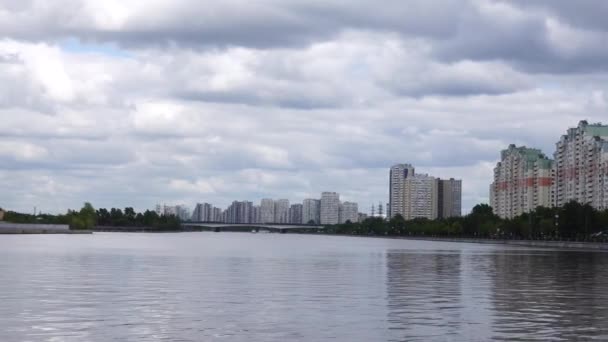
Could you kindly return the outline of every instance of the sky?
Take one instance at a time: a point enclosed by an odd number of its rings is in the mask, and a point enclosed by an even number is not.
[[[463,212],[469,211],[476,203],[486,203],[493,170],[502,150],[512,143],[539,148],[550,156],[561,134],[581,120],[608,122],[608,1],[600,0],[382,0],[261,0],[257,1],[145,0],[0,0],[0,207],[16,211],[60,213],[88,202],[99,208],[131,206],[143,211],[160,203],[193,205],[201,201],[224,207],[234,200],[286,198],[293,202],[319,197],[322,191],[339,191],[342,200],[357,201],[362,213],[378,202],[388,202],[388,167],[397,163],[413,163],[418,173],[463,179]]]

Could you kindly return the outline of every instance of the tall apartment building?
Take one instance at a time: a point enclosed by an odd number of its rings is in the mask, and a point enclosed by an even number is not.
[[[437,202],[438,207],[437,212],[438,218],[460,217],[462,213],[462,180],[458,180],[451,178],[447,180],[438,179],[437,190]]]
[[[406,177],[404,184],[403,217],[407,220],[418,218],[437,219],[438,217],[438,182],[437,178],[426,175],[415,175],[412,177]]]
[[[277,223],[289,223],[289,207],[290,207],[288,199],[280,199],[276,201],[275,202],[275,211],[274,222]]]
[[[494,169],[494,181],[490,187],[490,202],[495,214],[502,218],[512,218],[533,210],[539,206],[552,207],[552,185],[553,181],[552,174],[553,161],[546,156],[538,149],[524,147],[517,147],[513,144],[501,152],[501,160]]]
[[[211,222],[222,222],[222,212],[221,208],[213,207],[212,212]]]
[[[307,224],[311,221],[314,221],[315,225],[320,223],[320,200],[314,199],[304,199],[303,203],[302,216],[302,223]]]
[[[253,206],[252,202],[246,201],[238,202],[240,201],[233,201],[231,205],[227,208],[226,213],[226,223],[251,223],[252,216],[253,212]]]
[[[339,223],[345,223],[349,220],[352,224],[358,222],[358,204],[353,202],[344,202],[340,204],[339,219]]]
[[[270,199],[263,199],[261,200],[260,211],[261,223],[274,223],[275,219],[275,207],[274,200]]]
[[[414,175],[414,167],[410,164],[397,164],[390,167],[389,184],[389,204],[387,210],[387,217],[391,218],[398,214],[399,214],[405,217],[404,207],[404,202],[405,180]]]
[[[554,205],[562,206],[573,199],[582,204],[587,203],[597,209],[608,209],[608,125],[590,124],[586,121],[580,121],[577,127],[568,129],[567,133],[556,143],[554,170]]]
[[[252,216],[251,223],[263,223],[261,219],[261,206],[259,205],[254,205],[252,208]]]
[[[205,222],[212,222],[213,220],[213,207],[211,204],[207,203],[197,203],[192,215],[192,221]]]
[[[303,204],[294,204],[290,206],[289,211],[289,222],[287,223],[294,224],[302,224],[302,222]]]
[[[321,197],[320,204],[320,224],[339,224],[339,211],[340,203],[339,194],[335,192],[323,192]]]

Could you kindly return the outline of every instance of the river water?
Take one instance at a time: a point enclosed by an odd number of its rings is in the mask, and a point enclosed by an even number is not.
[[[457,243],[282,234],[217,233],[144,234],[99,233],[91,235],[0,235],[0,342],[23,341],[326,341],[489,341],[608,340],[608,253],[565,251]]]

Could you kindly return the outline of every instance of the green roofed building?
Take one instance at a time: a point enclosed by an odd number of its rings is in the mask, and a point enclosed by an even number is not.
[[[576,201],[582,204],[589,204],[598,209],[608,209],[608,125],[596,124],[590,124],[586,121],[580,121],[577,127],[568,129],[567,133],[556,143],[555,160],[555,205],[561,206],[572,200]]]
[[[552,188],[553,178],[552,174],[553,160],[550,159],[538,149],[510,145],[507,149],[501,152],[501,160],[494,169],[494,181],[490,187],[490,202],[496,214],[503,218],[512,218],[533,210],[539,206],[552,207]]]

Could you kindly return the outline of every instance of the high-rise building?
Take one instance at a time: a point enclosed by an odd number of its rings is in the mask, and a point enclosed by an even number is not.
[[[292,224],[302,224],[303,204],[294,204],[290,206],[289,213],[289,223]]]
[[[358,204],[353,202],[344,202],[340,204],[339,219],[339,223],[345,223],[349,220],[352,224],[358,222]]]
[[[551,193],[553,180],[552,175],[552,169],[553,161],[546,156],[538,149],[524,147],[517,147],[513,144],[501,152],[501,160],[494,169],[494,181],[490,187],[490,202],[495,214],[502,218],[512,218],[533,210],[540,206],[547,207],[552,207]]]
[[[219,208],[213,207],[212,212],[212,217],[210,221],[213,222],[223,222],[222,219],[222,210]]]
[[[274,223],[275,221],[275,207],[274,200],[270,199],[263,199],[262,198],[260,208],[261,212],[260,217],[261,215],[261,223]]]
[[[303,202],[302,219],[302,223],[307,224],[312,221],[316,224],[320,224],[320,200],[314,199],[305,199]]]
[[[254,205],[252,209],[252,216],[251,223],[263,223],[261,219],[261,206],[259,205]]]
[[[275,200],[275,204],[274,221],[276,223],[289,223],[289,200],[287,199],[280,199],[276,201]]]
[[[410,177],[414,176],[414,167],[410,164],[396,164],[390,168],[389,183],[389,206],[387,209],[387,217],[391,218],[398,214],[399,214],[405,217],[404,208],[404,202],[405,180]],[[375,216],[373,212],[371,216]]]
[[[567,133],[556,143],[554,170],[554,205],[561,206],[573,200],[583,204],[589,204],[599,210],[608,209],[608,126],[600,124],[590,124],[586,121],[580,121],[577,127],[568,129]]]
[[[212,220],[213,212],[213,208],[211,204],[207,203],[197,203],[192,215],[192,221],[203,222],[210,222],[214,220]]]
[[[339,194],[335,192],[323,192],[321,197],[320,206],[320,224],[339,224],[339,211],[340,203]]]
[[[447,180],[438,179],[438,208],[437,213],[439,218],[460,217],[462,208],[462,181],[451,178]]]
[[[438,217],[438,183],[437,178],[426,175],[415,175],[405,179],[404,188],[404,207],[403,209],[404,213],[403,217],[407,220],[418,218],[437,219]]]

